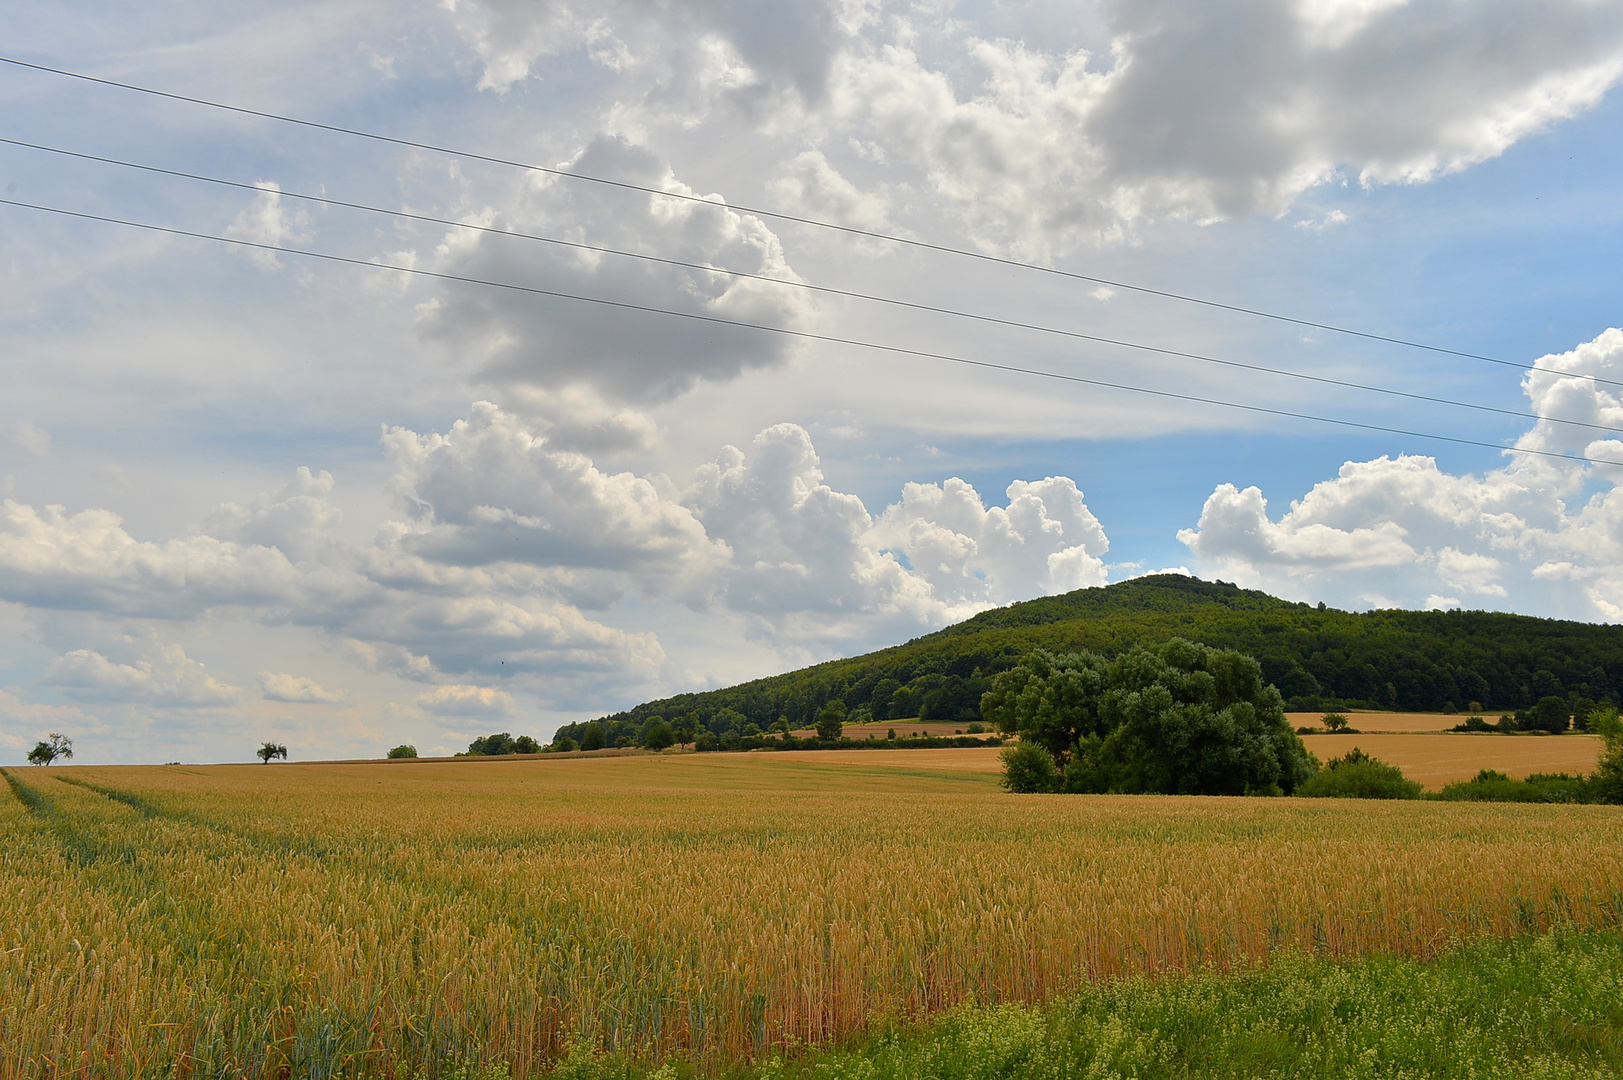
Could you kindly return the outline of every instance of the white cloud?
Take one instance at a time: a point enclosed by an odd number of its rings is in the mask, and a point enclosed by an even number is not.
[[[1623,469],[1513,454],[1504,467],[1480,477],[1446,475],[1430,457],[1406,456],[1345,464],[1336,478],[1319,484],[1275,521],[1259,488],[1221,484],[1207,500],[1197,527],[1179,533],[1202,571],[1298,599],[1324,599],[1352,605],[1507,607],[1515,610],[1617,621],[1623,615],[1623,491],[1615,487]],[[1552,453],[1609,451],[1613,441],[1594,442],[1592,431],[1556,422],[1555,417],[1623,427],[1623,407],[1608,380],[1623,380],[1623,332],[1613,328],[1568,353],[1541,357],[1523,383],[1538,421],[1516,445]]]
[[[26,452],[36,457],[44,457],[50,452],[51,438],[47,431],[31,421],[24,421],[16,426],[12,434],[13,442]]]
[[[469,685],[444,685],[416,696],[413,703],[420,709],[437,716],[466,717],[498,717],[512,715],[515,711],[514,701],[509,693],[500,690]]]
[[[58,705],[25,701],[20,687],[0,688],[0,748],[20,751],[29,748],[32,743],[53,730],[74,735],[89,729],[103,730],[105,726],[93,717],[87,715],[76,705]]]
[[[202,664],[188,657],[181,646],[171,645],[161,649],[153,657],[140,659],[128,664],[116,662],[91,649],[73,650],[53,660],[47,669],[46,680],[73,696],[91,700],[145,703],[162,706],[185,707],[208,707],[234,704],[240,697],[240,690],[210,675]]]
[[[747,370],[781,364],[793,353],[793,340],[782,335],[514,291],[448,285],[419,310],[421,330],[460,357],[476,361],[481,378],[496,386],[561,391],[581,386],[606,399],[642,404],[676,397],[700,380],[726,381]],[[716,273],[465,231],[449,234],[438,252],[437,271],[681,313],[791,330],[806,326],[814,310],[805,290]],[[532,232],[709,267],[713,266],[797,282],[776,235],[759,219],[727,208],[718,195],[700,203],[615,191],[548,178],[535,182],[509,209],[484,213],[478,223],[493,228]],[[687,195],[697,195],[650,152],[618,138],[596,139],[566,168]]]
[[[1528,134],[1594,105],[1623,72],[1623,12],[1614,5],[1552,0],[1533,18],[1520,3],[1299,3],[1295,0],[1144,0],[1100,5],[1112,39],[1111,53],[1045,53],[1035,42],[978,39],[971,19],[963,50],[985,75],[973,92],[960,92],[947,66],[933,67],[905,42],[843,53],[834,66],[832,95],[840,120],[925,172],[934,193],[959,211],[984,243],[1010,243],[1038,254],[1124,235],[1138,221],[1180,216],[1202,220],[1284,211],[1299,194],[1347,170],[1367,184],[1421,182],[1495,156]]]
[[[226,236],[251,243],[284,247],[310,241],[314,236],[308,229],[308,215],[301,209],[290,209],[283,203],[279,185],[268,180],[255,183],[260,190],[249,206],[241,211],[225,231]],[[261,249],[249,249],[249,256],[264,269],[276,269],[282,265],[277,252]]]
[[[311,678],[276,672],[260,672],[258,678],[263,698],[267,700],[290,703],[321,704],[338,704],[345,701],[344,695],[326,689]]]

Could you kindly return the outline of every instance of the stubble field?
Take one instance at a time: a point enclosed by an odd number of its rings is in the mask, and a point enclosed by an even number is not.
[[[1224,969],[1281,954],[1431,956],[1458,938],[1507,936],[1554,926],[1615,926],[1623,917],[1623,854],[1613,807],[1003,795],[990,774],[916,766],[819,762],[810,755],[754,754],[464,763],[9,769],[0,833],[0,1076],[435,1076],[454,1062],[505,1062],[517,1077],[541,1072],[580,1039],[649,1059],[671,1054],[719,1068],[785,1045],[837,1043],[893,1021],[911,1021],[963,1002],[1043,1001],[1104,976]]]

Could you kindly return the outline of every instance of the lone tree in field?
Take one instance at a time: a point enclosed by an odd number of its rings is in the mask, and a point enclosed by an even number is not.
[[[287,746],[266,740],[256,752],[262,763],[267,764],[274,758],[279,758],[285,761],[288,756]]]
[[[843,701],[835,699],[824,705],[817,718],[816,727],[819,738],[831,741],[837,740],[841,737],[846,714],[846,708]]]
[[[1325,713],[1322,718],[1322,724],[1326,730],[1332,733],[1338,733],[1351,726],[1347,716],[1337,713]]]
[[[26,757],[31,764],[47,766],[57,759],[71,759],[73,755],[72,740],[59,733],[49,733],[46,740],[39,741]]]

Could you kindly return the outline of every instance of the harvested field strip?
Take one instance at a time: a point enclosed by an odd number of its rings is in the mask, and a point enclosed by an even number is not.
[[[0,821],[0,1077],[46,1075],[51,1060],[97,1075],[134,1077],[169,1071],[315,1076],[433,1072],[446,1060],[503,1060],[521,1077],[543,1069],[581,1033],[632,1055],[695,1054],[702,1062],[738,1062],[785,1044],[846,1040],[889,1018],[911,1021],[964,1001],[1044,1001],[1099,976],[1225,968],[1287,951],[1428,956],[1457,936],[1502,936],[1553,925],[1612,926],[1623,916],[1623,861],[1616,808],[1135,798],[1003,796],[990,775],[817,763],[828,754],[752,754],[369,766],[78,768],[14,772],[18,787],[49,804],[40,814],[8,798]]]
[[[1398,734],[1326,735],[1302,736],[1307,748],[1323,761],[1346,753],[1355,746],[1402,769],[1406,776],[1435,791],[1449,783],[1472,778],[1482,769],[1495,769],[1518,779],[1533,773],[1590,773],[1596,769],[1603,741],[1595,736],[1572,734],[1556,736],[1449,733],[1412,735]]]

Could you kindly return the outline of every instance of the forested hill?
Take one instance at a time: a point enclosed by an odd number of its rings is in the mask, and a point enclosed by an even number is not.
[[[1250,653],[1295,709],[1372,707],[1410,710],[1479,709],[1484,713],[1519,710],[1550,694],[1616,703],[1623,688],[1623,627],[1482,612],[1344,611],[1288,602],[1263,593],[1179,575],[1156,575],[1002,607],[898,646],[721,689],[649,702],[610,718],[616,729],[660,714],[669,719],[691,716],[710,727],[770,726],[784,715],[796,726],[809,726],[824,702],[841,697],[856,718],[978,720],[979,701],[991,678],[1034,648],[1060,652],[1088,649],[1109,655],[1176,636]]]

